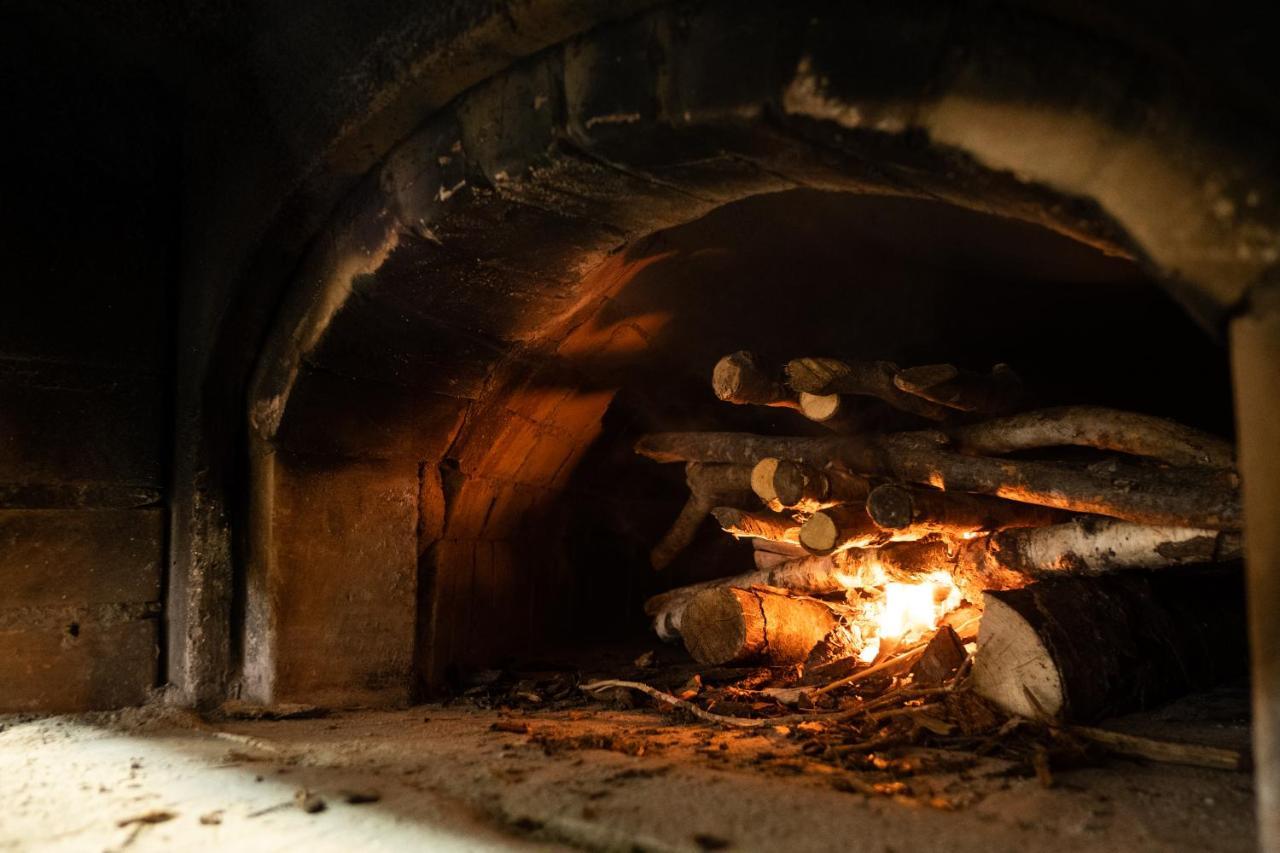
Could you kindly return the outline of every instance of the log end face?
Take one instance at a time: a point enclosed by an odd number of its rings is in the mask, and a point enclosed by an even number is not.
[[[841,397],[837,394],[827,394],[823,395],[800,392],[799,397],[799,404],[801,413],[810,420],[821,423],[834,419],[841,411]]]
[[[1065,697],[1062,677],[1051,653],[1033,626],[1016,610],[1001,600],[997,594],[988,592],[984,597],[985,602],[972,678],[973,688],[976,693],[1007,712],[1033,719],[1048,717],[1059,720],[1064,714]]]
[[[701,664],[720,665],[743,660],[759,652],[761,643],[752,638],[744,613],[759,612],[759,606],[746,591],[729,588],[712,588],[699,593],[690,600],[681,617],[680,633],[691,656]]]
[[[871,490],[867,498],[866,509],[872,520],[878,527],[889,530],[903,529],[911,525],[914,513],[912,496],[910,490],[896,484],[884,484]]]
[[[779,467],[781,461],[772,457],[766,457],[757,462],[751,473],[751,489],[764,503],[772,508],[780,500],[774,485],[775,473]]]
[[[733,403],[739,402],[746,373],[755,371],[754,357],[748,351],[740,351],[725,356],[718,361],[713,369],[712,380],[713,391],[720,400]]]
[[[819,555],[826,554],[834,549],[839,532],[838,526],[833,518],[825,512],[817,512],[800,529],[800,544],[811,553]]]

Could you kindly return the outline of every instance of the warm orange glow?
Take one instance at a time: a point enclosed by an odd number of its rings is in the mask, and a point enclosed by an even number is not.
[[[881,588],[882,595],[865,603],[860,621],[865,642],[858,656],[860,661],[870,663],[876,659],[887,644],[894,646],[910,645],[923,639],[936,628],[940,619],[960,605],[962,597],[947,571],[936,571],[920,577],[918,582],[910,583],[891,581],[884,582]]]

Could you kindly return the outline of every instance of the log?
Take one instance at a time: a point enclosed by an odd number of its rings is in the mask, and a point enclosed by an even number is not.
[[[850,402],[850,398],[838,394],[818,395],[801,392],[798,398],[799,410],[806,418],[835,432],[845,434],[863,431],[866,423],[866,414]]]
[[[821,465],[832,461],[857,473],[928,485],[943,489],[992,495],[1018,501],[1084,513],[1106,515],[1138,523],[1219,529],[1240,529],[1242,521],[1238,491],[1212,469],[1154,469],[1116,464],[1106,471],[1028,460],[993,459],[952,453],[940,446],[946,439],[934,432],[897,434],[888,436],[770,437],[736,433],[653,433],[638,440],[635,451],[658,461],[690,460],[752,464],[767,456]]]
[[[866,500],[867,513],[875,524],[883,529],[895,531],[897,539],[919,539],[934,532],[957,537],[1018,527],[1034,527],[1061,523],[1068,520],[1068,514],[1054,509],[991,497],[909,487],[898,484],[884,484],[872,489]]]
[[[800,525],[790,515],[770,512],[754,512],[731,507],[715,507],[710,512],[724,531],[738,538],[760,538],[778,542],[791,543],[799,543]]]
[[[1156,459],[1174,466],[1235,470],[1234,447],[1228,442],[1208,434],[1162,418],[1095,406],[1068,406],[1044,409],[953,429],[949,433],[957,450],[974,455],[1002,455],[1016,451],[1058,446],[1085,446]]]
[[[759,461],[752,472],[752,488],[756,495],[769,506],[777,510],[788,509],[811,512],[841,503],[853,503],[865,501],[871,487],[867,478],[832,467],[821,469],[799,463],[769,457]]]
[[[720,400],[740,405],[749,404],[777,407],[800,408],[795,393],[782,382],[772,378],[758,367],[752,354],[747,351],[740,351],[725,356],[718,361],[713,370],[712,383],[714,392]]]
[[[791,556],[774,552],[762,550],[753,550],[753,563],[756,569],[766,571],[770,570],[795,558]]]
[[[690,496],[670,529],[650,552],[650,563],[656,571],[667,567],[677,555],[691,544],[704,519],[717,504],[739,500],[750,493],[750,468],[743,466],[691,462],[686,465],[686,482],[690,491]]]
[[[1083,519],[1070,523],[1038,528],[1018,528],[958,543],[944,541],[894,542],[875,549],[853,549],[840,553],[839,568],[848,574],[862,576],[876,566],[891,579],[910,582],[931,571],[946,570],[967,600],[980,604],[986,591],[1017,589],[1046,578],[1067,575],[1095,575],[1123,571],[1162,569],[1237,559],[1243,551],[1240,537],[1235,533],[1182,528],[1152,527],[1105,519]]]
[[[1097,745],[1116,755],[1139,758],[1158,763],[1174,764],[1230,771],[1245,771],[1250,769],[1252,762],[1248,752],[1229,748],[1154,739],[1106,729],[1082,726],[1072,726],[1065,729],[1070,734]]]
[[[901,390],[953,409],[990,415],[1006,414],[1017,409],[1025,396],[1022,382],[1009,366],[1004,364],[996,364],[989,375],[962,370],[948,363],[915,367],[899,371],[895,377],[895,386]]]
[[[752,538],[750,542],[754,550],[771,553],[793,559],[810,556],[808,552],[799,544],[758,538]]]
[[[1118,570],[1151,569],[1232,560],[1242,557],[1242,536],[1234,532],[1177,527],[1147,526],[1106,519],[1090,518],[1046,527],[1009,530],[991,536],[990,550],[1001,566],[1030,575],[1061,573],[1094,574]]]
[[[860,503],[836,506],[814,513],[799,530],[799,542],[810,553],[820,555],[855,547],[864,548],[875,546],[892,540],[894,534],[877,526],[868,514],[865,505]]]
[[[697,662],[716,665],[752,661],[781,665],[803,662],[812,650],[838,623],[837,609],[828,604],[808,597],[796,597],[762,588],[747,589],[724,587],[701,591],[689,601],[683,617],[681,632],[686,648]]]
[[[852,588],[871,579],[855,574],[859,567],[851,566],[847,569],[837,564],[840,554],[832,557],[819,557],[807,556],[790,560],[770,568],[757,570],[677,588],[652,597],[645,602],[645,613],[653,618],[655,631],[661,639],[670,641],[679,637],[684,610],[690,600],[702,590],[724,587],[741,587],[766,586],[813,594],[835,593]]]
[[[1009,712],[1027,717],[1087,722],[1101,717],[1140,709],[1244,674],[1247,664],[1242,585],[1238,571],[1211,573],[1165,573],[1087,579],[1061,578],[1016,590],[988,592],[971,683],[976,693]]]
[[[894,381],[899,369],[893,363],[884,361],[848,362],[830,358],[801,358],[790,361],[786,368],[789,386],[796,391],[819,395],[846,394],[877,397],[897,409],[935,421],[945,421],[951,414],[948,408],[899,389]]]

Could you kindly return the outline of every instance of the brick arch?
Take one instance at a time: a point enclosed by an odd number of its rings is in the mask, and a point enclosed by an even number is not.
[[[520,550],[590,440],[612,395],[607,364],[651,345],[654,317],[617,311],[615,297],[658,254],[623,250],[642,238],[743,198],[800,188],[930,199],[1045,226],[1108,252],[1140,258],[1207,322],[1215,322],[1276,259],[1275,200],[1267,194],[1270,163],[1215,138],[1205,105],[1133,84],[1144,72],[1140,58],[1038,19],[995,12],[956,22],[898,11],[799,9],[781,3],[656,10],[545,51],[462,95],[394,149],[352,195],[297,275],[261,357],[248,404],[253,461],[245,684],[256,698],[348,702],[405,699],[414,671],[437,680],[448,662],[478,663],[539,633],[536,587]],[[1059,60],[1081,54],[1099,58],[1084,65]]]

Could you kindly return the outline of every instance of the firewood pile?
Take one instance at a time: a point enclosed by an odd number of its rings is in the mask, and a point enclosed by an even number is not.
[[[652,567],[661,572],[691,543],[709,515],[725,533],[753,543],[752,565],[734,574],[659,594],[645,604],[659,637],[682,644],[699,664],[768,666],[774,681],[681,696],[637,681],[599,680],[584,690],[636,690],[689,717],[728,727],[810,725],[830,734],[820,748],[853,760],[901,742],[943,739],[971,745],[1022,719],[1056,727],[1142,706],[1235,675],[1244,665],[1238,571],[1190,575],[1179,568],[1229,564],[1242,553],[1239,484],[1231,443],[1163,418],[1093,406],[1028,409],[1021,381],[1005,364],[981,374],[942,364],[902,369],[891,363],[800,357],[771,372],[740,351],[722,358],[712,374],[713,391],[725,403],[786,408],[827,429],[822,436],[770,436],[731,432],[655,433],[640,438],[635,452],[659,463],[683,463],[690,497],[669,531],[651,550]],[[709,711],[716,701],[751,709],[747,715]],[[905,427],[889,431],[873,428],[896,419]]]

